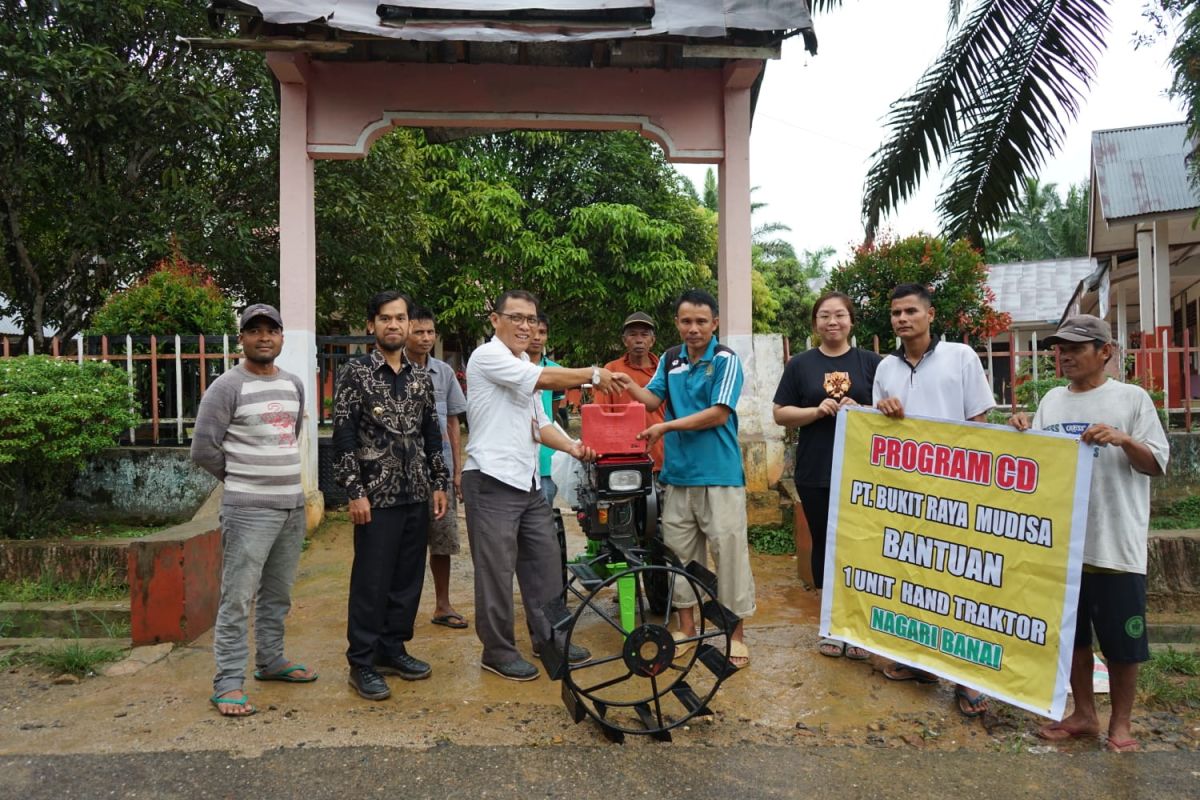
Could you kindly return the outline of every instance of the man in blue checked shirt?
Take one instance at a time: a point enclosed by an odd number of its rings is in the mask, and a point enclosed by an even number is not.
[[[735,408],[743,385],[743,370],[735,351],[717,342],[718,303],[709,293],[698,290],[686,290],[675,303],[675,322],[683,342],[664,353],[649,384],[644,389],[630,381],[626,391],[653,412],[665,404],[665,420],[646,429],[638,436],[652,445],[661,438],[666,449],[660,479],[666,487],[662,513],[663,541],[685,565],[693,560],[706,564],[706,551],[711,550],[716,568],[719,601],[742,620],[755,613],[755,588],[750,566],[747,533],[745,484]],[[696,597],[686,581],[678,581],[672,602],[679,611],[680,629],[675,632],[678,653],[694,647]],[[731,634],[731,663],[739,668],[749,665],[750,655],[744,641],[743,622]]]

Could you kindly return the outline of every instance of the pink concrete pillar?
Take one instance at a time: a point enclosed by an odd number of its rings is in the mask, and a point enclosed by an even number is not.
[[[750,334],[752,330],[751,246],[749,147],[751,112],[751,88],[763,66],[761,61],[736,61],[726,66],[724,91],[723,158],[719,165],[719,215],[718,280],[720,312],[720,331],[723,336]]]
[[[279,216],[280,256],[280,309],[284,322],[284,348],[278,362],[282,368],[300,377],[303,382],[306,400],[305,421],[301,437],[303,464],[302,475],[305,491],[311,502],[320,502],[317,477],[317,357],[315,340],[316,268],[314,163],[308,152],[308,132],[310,68],[306,55],[269,53],[268,63],[280,81],[280,193]]]

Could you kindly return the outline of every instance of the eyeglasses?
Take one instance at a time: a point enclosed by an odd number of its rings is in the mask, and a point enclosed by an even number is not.
[[[508,319],[513,324],[519,326],[524,323],[530,326],[536,326],[539,322],[537,315],[526,315],[511,313],[495,312],[500,316]]]
[[[850,318],[850,314],[845,311],[831,313],[823,312],[816,314],[816,319],[822,321],[837,320],[842,321]]]

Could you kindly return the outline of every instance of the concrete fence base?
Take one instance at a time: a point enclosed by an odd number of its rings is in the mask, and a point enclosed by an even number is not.
[[[187,642],[211,628],[215,621],[219,596],[221,569],[221,534],[215,519],[207,518],[180,525],[131,543],[128,550],[128,571],[130,591],[130,616],[131,638],[134,646],[164,642]]]

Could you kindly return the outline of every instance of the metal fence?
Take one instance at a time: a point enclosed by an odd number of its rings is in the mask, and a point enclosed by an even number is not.
[[[135,410],[141,421],[123,437],[123,444],[188,444],[199,401],[208,385],[240,359],[235,338],[229,335],[103,336],[78,336],[66,340],[52,339],[50,356],[74,362],[103,361],[125,370],[135,397]],[[1200,395],[1199,356],[1185,329],[1181,345],[1173,345],[1166,330],[1155,344],[1126,348],[1113,360],[1111,373],[1120,380],[1135,380],[1152,392],[1175,424],[1191,432],[1193,401]],[[1019,406],[1016,388],[1026,381],[1062,375],[1056,351],[1039,347],[1034,335],[1028,349],[1009,350],[1009,340],[989,339],[977,351],[999,404],[1015,410]],[[334,384],[341,365],[367,351],[375,339],[370,336],[320,336],[316,338],[318,357],[316,380],[318,425],[329,425]],[[0,358],[14,358],[33,353],[32,340],[23,346],[19,337],[0,335]],[[876,352],[887,352],[892,344],[874,337],[869,347]]]
[[[134,411],[141,421],[121,438],[123,444],[188,444],[200,399],[210,383],[240,360],[236,336],[218,335],[77,336],[64,340],[56,337],[50,340],[50,356],[74,362],[103,361],[124,370],[135,399]],[[336,373],[345,361],[363,353],[375,339],[369,336],[317,337],[318,361],[317,383],[318,424],[327,424]],[[27,340],[23,348],[19,337],[0,335],[0,359],[34,354],[33,340]]]

